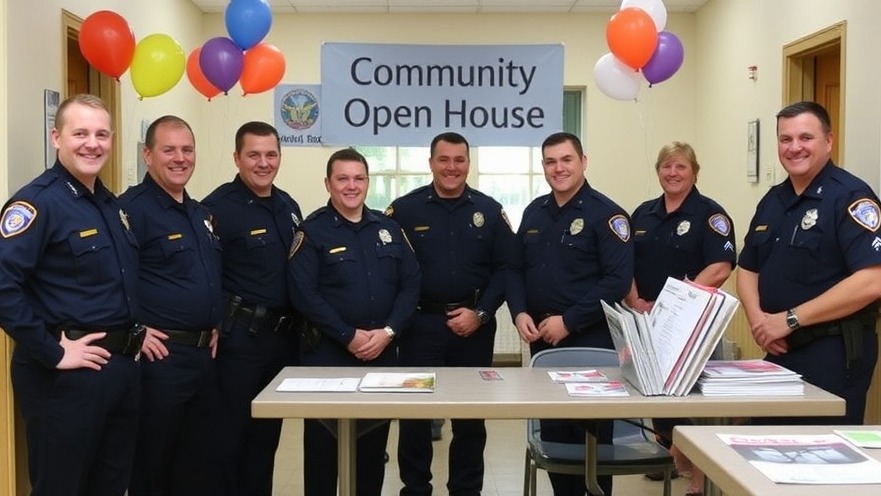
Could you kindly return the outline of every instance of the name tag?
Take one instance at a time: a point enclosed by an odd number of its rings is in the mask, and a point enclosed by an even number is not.
[[[169,234],[167,237],[168,240],[175,240],[179,239],[183,237],[182,234],[176,233],[174,234]]]
[[[329,254],[334,254],[342,252],[344,252],[348,249],[345,247],[337,247],[329,250]]]
[[[98,234],[98,230],[95,228],[91,229],[90,229],[83,231],[82,230],[79,234],[80,238],[85,238]]]
[[[421,232],[430,230],[430,226],[417,226],[413,228],[415,232]]]
[[[253,236],[264,234],[268,231],[264,228],[262,229],[258,229],[252,230],[250,231],[250,235]]]
[[[765,225],[760,225],[755,227],[755,232],[762,232],[767,230],[769,226]]]

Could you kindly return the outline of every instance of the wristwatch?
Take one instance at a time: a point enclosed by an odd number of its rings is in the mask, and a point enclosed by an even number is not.
[[[475,312],[478,318],[481,325],[483,325],[487,323],[491,320],[491,315],[487,312],[481,309],[475,309]]]
[[[798,318],[795,312],[795,309],[789,309],[786,313],[786,322],[789,328],[794,331],[800,328],[801,326],[799,322]]]
[[[391,326],[385,326],[383,329],[389,338],[393,340],[396,335],[396,333]]]

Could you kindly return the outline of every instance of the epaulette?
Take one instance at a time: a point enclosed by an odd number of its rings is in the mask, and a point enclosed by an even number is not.
[[[324,206],[319,208],[307,216],[306,221],[310,221],[318,217],[328,211],[328,206]]]

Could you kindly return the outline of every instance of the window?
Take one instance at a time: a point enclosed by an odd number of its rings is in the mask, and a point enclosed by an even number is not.
[[[524,208],[537,196],[548,193],[550,189],[544,179],[540,147],[473,147],[471,151],[472,175],[476,172],[478,182],[470,184],[502,203],[515,230],[519,224]],[[428,167],[429,147],[356,147],[367,158],[370,168],[371,183],[366,202],[370,208],[382,210],[393,200],[417,187],[428,184],[432,179]],[[564,90],[563,130],[581,136],[583,89]]]

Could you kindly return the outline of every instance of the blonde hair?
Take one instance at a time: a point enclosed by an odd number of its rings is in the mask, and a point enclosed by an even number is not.
[[[655,166],[656,173],[664,163],[675,156],[681,156],[691,164],[695,177],[699,173],[700,167],[693,148],[689,144],[677,141],[673,141],[663,146],[659,152]]]
[[[60,104],[56,112],[55,129],[59,132],[61,131],[65,123],[65,113],[71,105],[77,104],[96,109],[104,110],[109,116],[110,114],[103,100],[95,95],[87,94],[77,94],[66,99]]]

